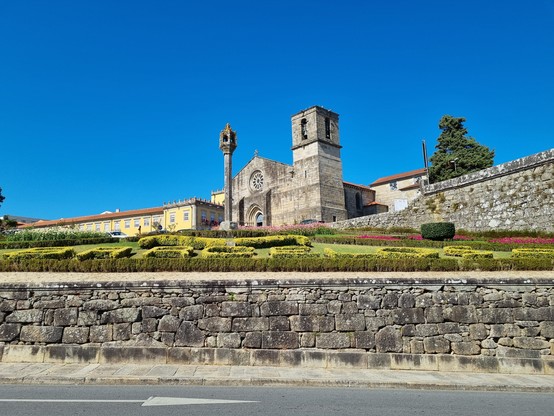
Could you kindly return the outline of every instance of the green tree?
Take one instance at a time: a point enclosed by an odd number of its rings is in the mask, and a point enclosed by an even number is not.
[[[448,115],[444,115],[439,122],[439,129],[443,130],[438,139],[435,152],[430,159],[431,165],[429,169],[430,182],[433,183],[457,177],[469,173],[481,170],[493,166],[494,151],[485,146],[478,143],[474,138],[467,136],[467,130],[463,124],[467,119],[460,117],[455,117]]]

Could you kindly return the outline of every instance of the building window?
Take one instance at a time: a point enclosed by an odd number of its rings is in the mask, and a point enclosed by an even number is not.
[[[362,199],[360,194],[359,192],[355,194],[356,204],[356,208],[357,210],[361,210],[362,208]]]
[[[330,120],[327,116],[325,119],[325,137],[328,139],[332,138],[331,137],[331,127]]]
[[[223,221],[223,217],[220,213],[218,216],[218,223],[224,222]]]
[[[337,217],[336,216],[332,216],[332,221],[335,222],[337,221]]]
[[[92,224],[87,224],[86,229],[87,227],[87,231],[92,231]]]
[[[176,223],[175,222],[175,212],[171,212],[169,216],[169,222],[172,224]]]
[[[201,223],[204,225],[208,225],[207,212],[205,211],[201,211]]]
[[[124,228],[130,228],[130,219],[126,219],[125,221],[124,219]]]
[[[116,220],[115,222],[114,220],[114,231],[119,231],[120,229],[120,220]]]
[[[150,226],[150,219],[148,218],[144,218],[143,221],[143,225],[146,226]]]
[[[301,131],[302,139],[306,139],[308,138],[307,127],[307,121],[304,117],[301,121]]]
[[[110,222],[104,222],[104,223],[103,227],[105,232],[110,231]]]
[[[100,232],[101,230],[101,225],[100,223],[96,223],[95,226],[95,231]]]
[[[82,231],[84,231],[84,224],[80,224],[79,226],[79,230]]]
[[[184,211],[184,215],[183,217],[184,221],[189,221],[189,213],[187,210],[185,213]]]
[[[136,228],[140,227],[140,219],[134,219],[134,227]]]
[[[391,181],[393,182],[390,182],[389,187],[390,185],[390,190],[397,190],[397,182],[395,181]]]

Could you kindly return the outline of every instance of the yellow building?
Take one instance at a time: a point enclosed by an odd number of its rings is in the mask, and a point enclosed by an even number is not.
[[[82,231],[111,232],[120,231],[129,236],[137,235],[155,231],[203,230],[218,226],[223,219],[223,206],[203,199],[192,198],[184,201],[175,201],[171,203],[165,203],[160,207],[124,211],[106,212],[96,215],[60,219],[56,220],[40,221],[23,226],[22,228],[44,228],[59,227],[76,228]]]

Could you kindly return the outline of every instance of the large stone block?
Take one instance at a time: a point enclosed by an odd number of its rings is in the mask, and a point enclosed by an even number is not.
[[[84,344],[88,342],[89,328],[85,327],[65,327],[63,333],[62,342],[65,344]]]
[[[227,302],[222,302],[220,316],[225,317],[248,317],[252,315],[250,303],[244,302],[229,301]]]
[[[362,314],[340,314],[335,316],[335,326],[337,331],[364,331],[366,328],[365,316]]]
[[[379,309],[382,301],[382,298],[377,296],[369,295],[360,295],[357,300],[359,309],[368,309],[375,310]]]
[[[169,315],[165,315],[159,320],[158,329],[159,331],[164,332],[176,332],[178,329],[181,323],[181,319],[178,318],[174,316]]]
[[[235,333],[222,333],[217,336],[217,347],[220,348],[240,348],[241,344],[241,338],[239,334]]]
[[[520,308],[514,310],[514,319],[518,321],[554,321],[554,306],[548,306],[550,307],[530,308]]]
[[[57,343],[61,342],[63,334],[63,327],[43,326],[24,326],[21,331],[20,340],[25,342],[40,343]]]
[[[200,347],[204,346],[205,338],[204,332],[199,329],[191,322],[183,321],[180,326],[175,336],[175,346],[183,346]]]
[[[0,342],[9,342],[14,340],[18,338],[21,330],[22,325],[18,323],[5,323],[0,325]]]
[[[424,313],[426,322],[429,323],[439,323],[444,322],[444,318],[443,309],[442,307],[426,307]]]
[[[485,325],[481,323],[482,324],[473,324],[469,326],[470,334],[470,338],[474,340],[483,340],[487,338],[488,336],[488,331]]]
[[[345,349],[351,347],[352,342],[350,334],[344,333],[322,333],[320,334],[316,334],[316,348],[327,349]]]
[[[514,322],[513,309],[511,308],[487,308],[485,309],[480,309],[478,312],[478,318],[480,322],[487,324],[497,324],[512,323]]]
[[[549,349],[551,344],[547,341],[541,339],[529,337],[516,337],[513,339],[514,347],[523,349],[534,350]]]
[[[41,310],[29,309],[31,310],[17,310],[13,311],[10,315],[6,316],[5,320],[6,322],[25,323],[31,323],[35,322],[36,323],[41,322],[43,315],[43,311]]]
[[[334,330],[335,323],[333,318],[328,316],[312,316],[298,315],[289,317],[290,327],[291,330],[297,332],[330,332]]]
[[[462,323],[476,323],[478,322],[476,310],[475,306],[471,305],[467,306],[455,305],[456,306],[447,307],[443,308],[444,317],[448,320],[453,322]]]
[[[475,342],[452,342],[451,344],[452,352],[457,355],[476,355],[480,354],[481,350],[480,346]]]
[[[267,349],[295,349],[299,347],[299,334],[292,332],[269,331],[262,333],[262,348]]]
[[[116,309],[120,306],[118,302],[110,300],[91,300],[86,302],[82,305],[83,310],[103,311],[107,311]]]
[[[204,305],[190,305],[192,306],[187,306],[182,309],[179,314],[180,318],[186,321],[196,321],[203,318],[204,314]]]
[[[244,332],[265,331],[269,330],[269,321],[268,317],[252,317],[248,318],[236,318],[232,320],[232,331],[237,332]]]
[[[368,350],[375,348],[375,334],[372,332],[364,331],[362,332],[355,332],[354,334],[355,348],[363,349]]]
[[[439,334],[438,325],[436,324],[420,324],[416,326],[415,336],[421,337],[425,337],[434,336],[438,334]]]
[[[198,321],[198,329],[205,330],[211,332],[230,332],[232,325],[232,319],[228,318],[210,317],[212,318],[205,318]]]
[[[323,315],[327,314],[327,305],[325,304],[300,304],[299,307],[299,314],[302,315],[307,315],[311,316],[318,315]]]
[[[89,339],[91,343],[102,343],[109,342],[113,340],[113,325],[109,324],[111,325],[91,326],[89,334]]]
[[[424,323],[425,321],[423,308],[405,308],[403,309],[394,309],[393,314],[394,323],[397,324],[402,325],[411,323],[415,324]]]
[[[130,339],[132,334],[132,327],[131,323],[118,323],[113,325],[113,340],[116,341],[126,341]]]
[[[263,303],[260,308],[260,312],[262,316],[277,316],[298,315],[298,305],[296,302],[284,301],[269,301]]]
[[[168,310],[164,308],[156,306],[143,306],[142,309],[142,317],[145,318],[158,318],[169,314]]]
[[[415,301],[416,299],[414,295],[410,293],[403,293],[399,298],[399,304],[398,302],[399,307],[403,309],[407,309],[414,308],[415,306]]]
[[[438,336],[434,337],[424,338],[424,348],[426,353],[436,353],[441,354],[450,352],[450,342],[442,336]]]
[[[122,308],[103,313],[101,317],[101,324],[114,323],[130,323],[139,321],[141,311],[137,308]]]
[[[386,327],[378,331],[375,337],[376,347],[376,352],[402,352],[403,346],[402,337],[400,331],[392,327]]]
[[[65,308],[63,309],[58,309],[54,311],[54,326],[69,326],[77,324],[78,316],[78,308]]]
[[[550,321],[540,322],[540,333],[542,337],[554,339],[554,322]]]
[[[261,348],[262,340],[262,336],[261,332],[250,332],[245,335],[244,341],[243,339],[242,346],[245,348]]]

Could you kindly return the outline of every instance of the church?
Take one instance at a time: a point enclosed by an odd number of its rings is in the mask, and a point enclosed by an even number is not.
[[[293,164],[291,165],[268,159],[255,155],[232,179],[232,220],[242,226],[271,226],[286,225],[313,222],[334,222],[386,211],[388,207],[375,203],[375,192],[368,187],[343,181],[339,124],[339,114],[318,106],[313,106],[292,116],[292,144]],[[222,192],[213,192],[212,201],[221,202],[223,198]]]

